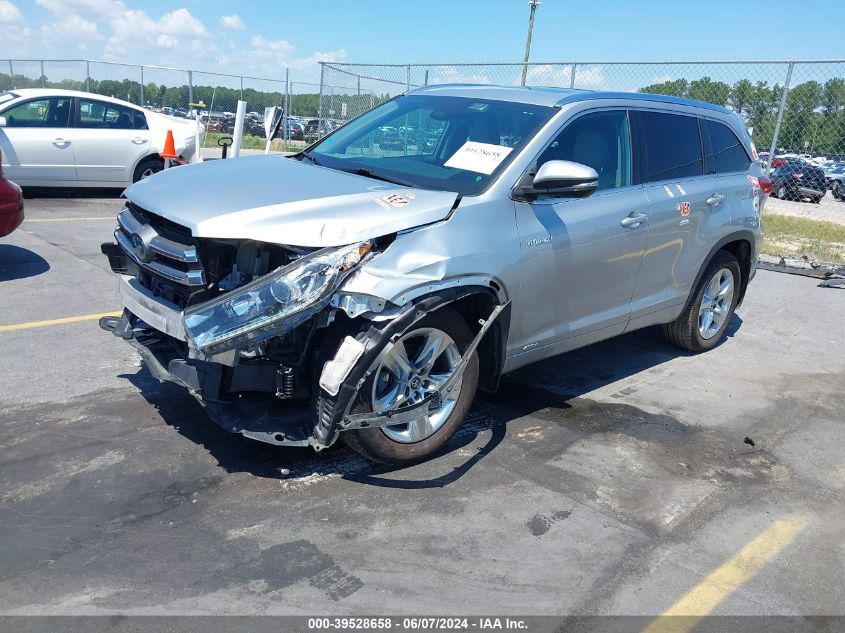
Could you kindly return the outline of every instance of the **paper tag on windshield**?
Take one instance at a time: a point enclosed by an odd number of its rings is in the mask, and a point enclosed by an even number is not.
[[[488,175],[493,172],[513,149],[509,147],[498,145],[467,141],[443,166],[467,170]]]

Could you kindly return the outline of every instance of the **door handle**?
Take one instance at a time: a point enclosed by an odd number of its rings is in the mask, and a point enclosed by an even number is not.
[[[719,193],[715,193],[705,201],[708,206],[717,206],[726,199],[725,195]]]
[[[633,212],[621,220],[620,224],[624,227],[629,228],[634,228],[645,222],[649,218],[646,214],[638,212]]]
[[[140,137],[135,137],[131,139],[132,142],[136,144],[143,144],[147,142],[148,142],[148,140],[144,138]]]
[[[61,138],[55,138],[52,142],[53,144],[58,146],[61,145],[66,145],[70,144],[70,140],[65,139]]]

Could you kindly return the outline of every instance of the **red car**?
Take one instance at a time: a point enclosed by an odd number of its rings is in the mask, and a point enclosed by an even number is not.
[[[24,218],[24,213],[23,198],[21,188],[16,184],[6,179],[3,174],[2,165],[2,155],[0,155],[0,237],[6,236],[16,229],[22,222]]]

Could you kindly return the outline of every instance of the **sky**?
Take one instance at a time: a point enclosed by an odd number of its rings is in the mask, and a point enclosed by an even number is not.
[[[390,62],[522,61],[528,14],[527,0],[296,0],[0,0],[0,58],[96,59],[170,66],[282,79],[288,67],[293,80],[312,81],[319,80],[319,61]],[[782,59],[845,58],[845,2],[812,0],[747,0],[649,1],[593,0],[543,0],[537,11],[531,59],[540,62],[568,61]]]

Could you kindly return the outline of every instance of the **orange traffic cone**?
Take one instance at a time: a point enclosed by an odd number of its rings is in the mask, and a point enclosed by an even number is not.
[[[161,156],[165,161],[165,168],[170,167],[172,159],[178,158],[175,148],[175,144],[172,130],[168,130],[167,133],[163,151],[162,150]]]

